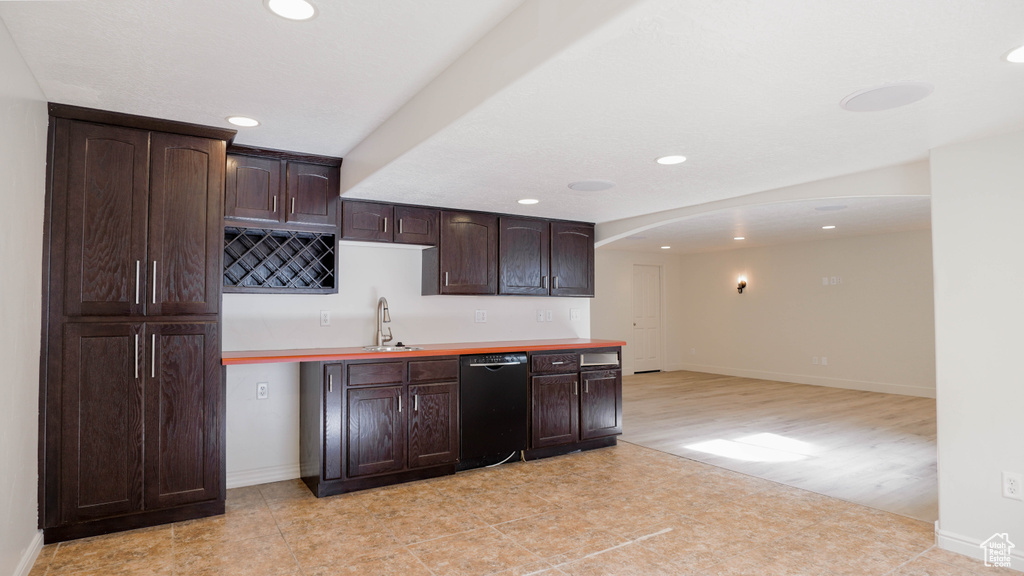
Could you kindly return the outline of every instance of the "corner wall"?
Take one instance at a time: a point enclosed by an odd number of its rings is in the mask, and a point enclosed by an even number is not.
[[[1024,131],[1012,134],[936,149],[931,152],[933,199],[932,211],[935,279],[935,314],[938,403],[939,546],[957,552],[980,558],[979,544],[997,533],[1006,533],[1015,545],[1013,568],[1024,571],[1024,502],[1001,496],[1001,472],[1006,471],[1024,474],[1024,416],[1024,378],[1019,360],[1024,349],[1024,304],[1017,289],[1024,284],[1019,220],[1024,212]]]
[[[0,493],[0,575],[26,575],[42,545],[41,533],[37,529],[37,494],[38,404],[41,313],[41,265],[45,180],[45,155],[48,119],[45,98],[2,22],[0,21],[0,175],[0,199],[4,208],[0,212],[0,260],[6,273],[0,275],[0,365],[4,371],[0,382]]]
[[[223,302],[223,350],[245,350],[364,346],[373,343],[377,299],[382,296],[388,299],[394,339],[409,345],[432,343],[475,342],[528,339],[590,338],[590,298],[467,296],[421,296],[421,249],[382,244],[369,246],[339,243],[340,293],[333,295],[267,295],[225,294]],[[299,368],[298,363],[230,366],[227,372],[227,480],[229,488],[299,477],[298,402]],[[270,398],[256,401],[256,383],[268,382]],[[552,322],[540,322],[536,320],[536,310],[552,310]],[[319,326],[320,310],[331,311],[331,326]],[[487,310],[487,323],[475,323],[475,310]],[[579,309],[581,320],[570,321],[570,309]]]
[[[931,397],[935,396],[931,247],[928,230],[680,256],[665,260],[665,369],[697,371],[855,389]],[[600,284],[592,312],[594,329],[608,329],[629,342],[632,263],[646,263],[642,254],[599,250],[598,273],[608,284]],[[736,291],[737,277],[746,274],[749,284],[742,295]],[[824,286],[821,278],[834,276],[843,283]]]

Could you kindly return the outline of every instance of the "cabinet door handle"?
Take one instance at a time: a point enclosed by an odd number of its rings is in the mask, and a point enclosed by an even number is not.
[[[328,377],[328,392],[332,392],[333,390],[333,375],[329,374]]]
[[[387,231],[387,217],[384,217],[383,220],[383,232],[386,233]]]
[[[585,382],[584,392],[585,394],[589,394],[589,380],[585,380],[584,382]]]
[[[399,227],[398,232],[399,234],[403,234],[403,219],[400,218],[399,221]]]
[[[558,276],[553,276],[553,289],[557,289],[559,288],[558,283]]]
[[[398,413],[401,413],[402,411],[402,399],[401,395],[399,395],[398,400]]]
[[[447,272],[445,272],[445,285],[446,287],[449,286],[449,273]]]
[[[135,374],[135,378],[138,379],[139,377],[139,367],[138,363],[139,353],[139,335],[135,333],[135,354],[134,358]]]
[[[291,214],[294,214],[295,212],[295,199],[294,195],[291,199]]]
[[[135,303],[138,305],[140,302],[140,275],[141,263],[138,259],[136,262],[136,268],[135,291]]]
[[[564,361],[559,361],[555,362],[552,362],[552,365],[561,365],[565,363]]]
[[[155,259],[153,262],[153,304],[157,304],[157,262]]]
[[[273,198],[273,210],[271,210],[275,213],[277,213],[278,209],[278,198],[276,194]]]
[[[546,275],[542,275],[541,280],[542,288],[548,288],[548,284],[547,277]]]
[[[574,395],[578,395],[578,380],[574,380]]]
[[[418,394],[417,394],[415,395],[414,396],[414,411],[418,411]]]
[[[152,349],[151,353],[152,357],[151,366],[151,377],[155,379],[156,357],[156,334],[154,333],[152,337],[151,345]]]

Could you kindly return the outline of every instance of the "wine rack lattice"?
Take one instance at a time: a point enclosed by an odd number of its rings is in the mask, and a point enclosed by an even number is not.
[[[235,227],[226,227],[224,237],[224,292],[295,293],[337,293],[336,249],[337,241],[335,234]]]

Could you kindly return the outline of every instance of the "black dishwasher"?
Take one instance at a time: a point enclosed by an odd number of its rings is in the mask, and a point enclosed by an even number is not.
[[[461,454],[458,471],[497,464],[507,460],[517,461],[520,451],[527,449],[528,433],[528,380],[527,357],[525,353],[461,356],[460,375]]]

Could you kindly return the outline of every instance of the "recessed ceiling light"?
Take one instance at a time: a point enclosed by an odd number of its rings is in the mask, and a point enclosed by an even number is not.
[[[569,183],[568,188],[578,191],[595,192],[609,189],[615,186],[615,183],[607,180],[586,180]]]
[[[840,105],[843,109],[853,112],[871,112],[889,110],[916,102],[930,95],[934,89],[933,85],[921,82],[905,82],[873,87],[852,93],[841,100]]]
[[[667,155],[656,159],[656,162],[663,165],[673,165],[682,163],[686,161],[686,157],[681,155]]]
[[[661,246],[661,249],[666,250],[664,249],[669,249],[672,247],[670,246]]]
[[[1020,46],[1012,50],[1006,54],[1005,59],[1012,63],[1024,63],[1024,46]]]
[[[305,0],[265,0],[265,4],[267,8],[277,15],[290,20],[308,20],[315,16],[317,12],[315,6],[311,3]]]
[[[259,125],[260,123],[256,120],[252,118],[241,116],[230,116],[225,119],[231,124],[242,127],[254,127]]]
[[[535,199],[521,199],[517,201],[520,204],[527,205],[531,205],[539,203],[539,200]]]
[[[738,237],[734,237],[734,240],[745,240],[745,237],[741,236],[736,236]]]
[[[827,225],[822,227],[823,230],[829,230],[834,229],[837,227],[834,225]]]
[[[819,206],[814,208],[815,210],[820,211],[839,211],[847,208],[847,205],[827,205],[823,206]]]

